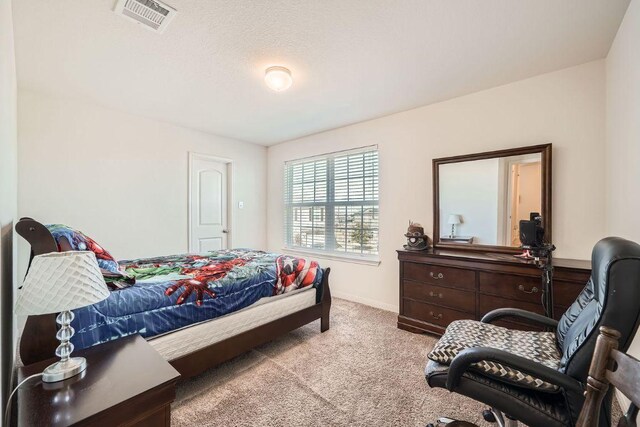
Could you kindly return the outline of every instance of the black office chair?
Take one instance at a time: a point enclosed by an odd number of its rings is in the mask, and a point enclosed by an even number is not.
[[[512,425],[516,419],[530,426],[560,427],[575,425],[584,402],[584,388],[600,325],[605,325],[620,331],[619,347],[621,352],[626,352],[640,324],[640,245],[622,238],[610,237],[599,241],[592,251],[592,275],[587,285],[559,322],[541,315],[518,309],[503,308],[487,313],[481,321],[454,321],[429,357],[437,359],[455,346],[444,346],[442,351],[437,351],[441,342],[451,344],[452,339],[458,341],[460,349],[448,364],[429,361],[425,370],[428,386],[445,388],[489,405],[496,420],[501,426]],[[488,324],[503,317],[518,317],[542,326],[555,329],[555,334],[530,332],[527,337],[535,343],[549,341],[557,347],[557,360],[548,360],[548,353],[535,348],[533,353],[545,353],[545,361],[521,356],[526,349],[518,345],[520,333]],[[474,342],[478,342],[478,332],[499,334],[501,343],[513,343],[513,350],[487,347],[474,347]],[[608,392],[602,403],[599,425],[609,427],[612,391]],[[473,331],[465,336],[467,330]]]

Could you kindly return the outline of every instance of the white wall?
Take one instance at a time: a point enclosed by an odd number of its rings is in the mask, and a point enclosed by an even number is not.
[[[606,125],[607,141],[606,155],[607,161],[607,234],[616,235],[640,242],[640,154],[640,0],[632,0],[606,59],[606,86],[607,90],[606,105],[607,121]],[[640,334],[637,334],[629,352],[640,359]]]
[[[439,169],[440,189],[440,236],[450,235],[451,227],[447,222],[450,214],[460,214],[463,222],[455,227],[457,236],[472,236],[474,244],[481,244],[494,245],[498,244],[498,225],[499,221],[498,212],[499,197],[504,196],[499,192],[500,186],[499,167],[500,159],[485,159],[471,162],[443,164]]]
[[[321,259],[323,265],[332,267],[332,289],[335,295],[393,310],[398,309],[398,264],[395,251],[405,243],[404,233],[409,219],[422,223],[430,233],[432,226],[432,193],[431,162],[433,158],[552,142],[553,146],[553,204],[554,242],[558,248],[557,256],[586,259],[596,241],[605,235],[604,181],[605,95],[604,61],[600,60],[444,102],[325,132],[270,147],[268,154],[268,245],[270,250],[280,250],[283,246],[283,204],[282,199],[283,161],[333,151],[378,143],[380,155],[380,265],[376,267]]]
[[[633,0],[630,5],[608,55],[606,63],[607,104],[607,162],[608,176],[607,225],[608,233],[625,237],[640,242],[640,111],[640,1]]]
[[[0,408],[4,412],[7,388],[13,360],[13,349],[15,344],[13,336],[13,294],[15,290],[15,247],[13,243],[13,223],[17,215],[17,139],[16,78],[11,0],[0,0],[0,318],[2,322],[0,334]],[[7,285],[13,282],[13,286]]]
[[[244,201],[244,210],[233,205],[232,246],[262,248],[266,246],[265,216],[266,196],[266,147],[225,138],[68,99],[55,98],[20,88],[18,106],[19,146],[19,215],[32,217],[44,223],[64,223],[86,232],[119,259],[180,253],[188,251],[187,220],[188,152],[192,151],[232,159],[234,163],[233,193],[236,201]],[[20,237],[19,256],[22,274],[28,254],[28,245]]]

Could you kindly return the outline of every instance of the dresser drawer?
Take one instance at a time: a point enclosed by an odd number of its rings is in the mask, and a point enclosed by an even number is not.
[[[541,301],[542,290],[541,281],[541,276],[533,277],[521,276],[493,273],[479,272],[479,288],[482,293],[492,294],[504,297],[508,299],[514,299],[528,302],[537,303]]]
[[[535,304],[483,295],[478,296],[480,300],[479,304],[480,310],[478,319],[480,319],[487,313],[495,309],[506,307],[507,308],[518,308],[542,314],[544,314],[542,304]],[[543,330],[543,326],[538,326],[534,323],[530,323],[525,320],[513,317],[506,317],[491,323],[497,325],[506,327],[511,329],[528,330]],[[554,305],[554,318],[558,321],[567,309],[567,307]]]
[[[408,262],[404,262],[403,266],[404,270],[404,278],[425,283],[441,286],[454,287],[472,290],[475,290],[475,272],[471,270],[416,263]]]
[[[478,319],[480,319],[487,313],[499,308],[517,308],[541,314],[545,314],[541,302],[536,304],[528,302],[520,301],[485,295],[479,295],[479,315]],[[511,329],[524,330],[543,330],[543,328],[535,324],[520,318],[512,317],[505,317],[491,323],[493,324]]]
[[[407,299],[404,299],[403,303],[404,307],[404,314],[408,317],[420,320],[445,327],[453,321],[463,319],[473,319],[473,314],[466,313],[443,307]]]
[[[570,306],[576,299],[579,294],[585,287],[586,283],[579,283],[567,281],[557,280],[553,279],[553,284],[554,304],[566,307]]]
[[[473,314],[475,313],[476,297],[474,292],[460,290],[428,284],[409,281],[405,280],[403,283],[403,297],[413,299],[440,306],[443,306],[460,310]]]
[[[555,305],[554,308],[554,317],[556,320],[560,320],[560,319],[564,313],[568,310],[569,307],[565,306],[561,306]]]
[[[495,296],[484,295],[480,294],[479,297],[479,319],[487,313],[495,309],[502,308],[517,308],[541,314],[544,314],[544,310],[540,300],[536,303],[513,300]],[[517,318],[505,318],[505,320],[513,321]],[[516,320],[520,323],[525,321]]]

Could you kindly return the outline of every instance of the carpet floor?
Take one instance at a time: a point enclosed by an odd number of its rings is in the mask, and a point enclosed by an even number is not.
[[[330,330],[321,334],[319,321],[314,322],[178,385],[176,401],[172,406],[172,425],[177,426],[256,426],[265,427],[296,426],[418,426],[422,427],[442,416],[446,416],[472,422],[484,427],[497,425],[484,422],[481,413],[485,406],[463,396],[440,389],[430,389],[425,381],[423,372],[428,353],[438,339],[432,336],[415,334],[397,329],[395,313],[377,309],[360,304],[333,298]],[[623,414],[614,398],[613,412],[615,421]]]
[[[330,330],[321,334],[318,320],[179,385],[176,400],[172,407],[172,422],[174,426],[424,426],[442,416],[452,416],[484,425],[481,416],[482,405],[464,397],[441,389],[430,389],[426,384],[423,372],[428,352],[437,340],[433,337],[406,332],[396,328],[396,314],[347,301],[333,298]]]

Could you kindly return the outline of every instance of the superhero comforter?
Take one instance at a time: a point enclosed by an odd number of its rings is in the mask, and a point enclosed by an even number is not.
[[[106,300],[93,305],[74,310],[75,318],[71,325],[76,331],[71,340],[77,350],[137,333],[146,338],[153,337],[191,325],[216,318],[245,308],[262,298],[283,294],[301,288],[311,286],[317,287],[321,282],[323,273],[316,262],[294,257],[244,249],[211,252],[199,255],[189,254],[119,262],[120,270],[136,279],[134,286],[112,291]]]

